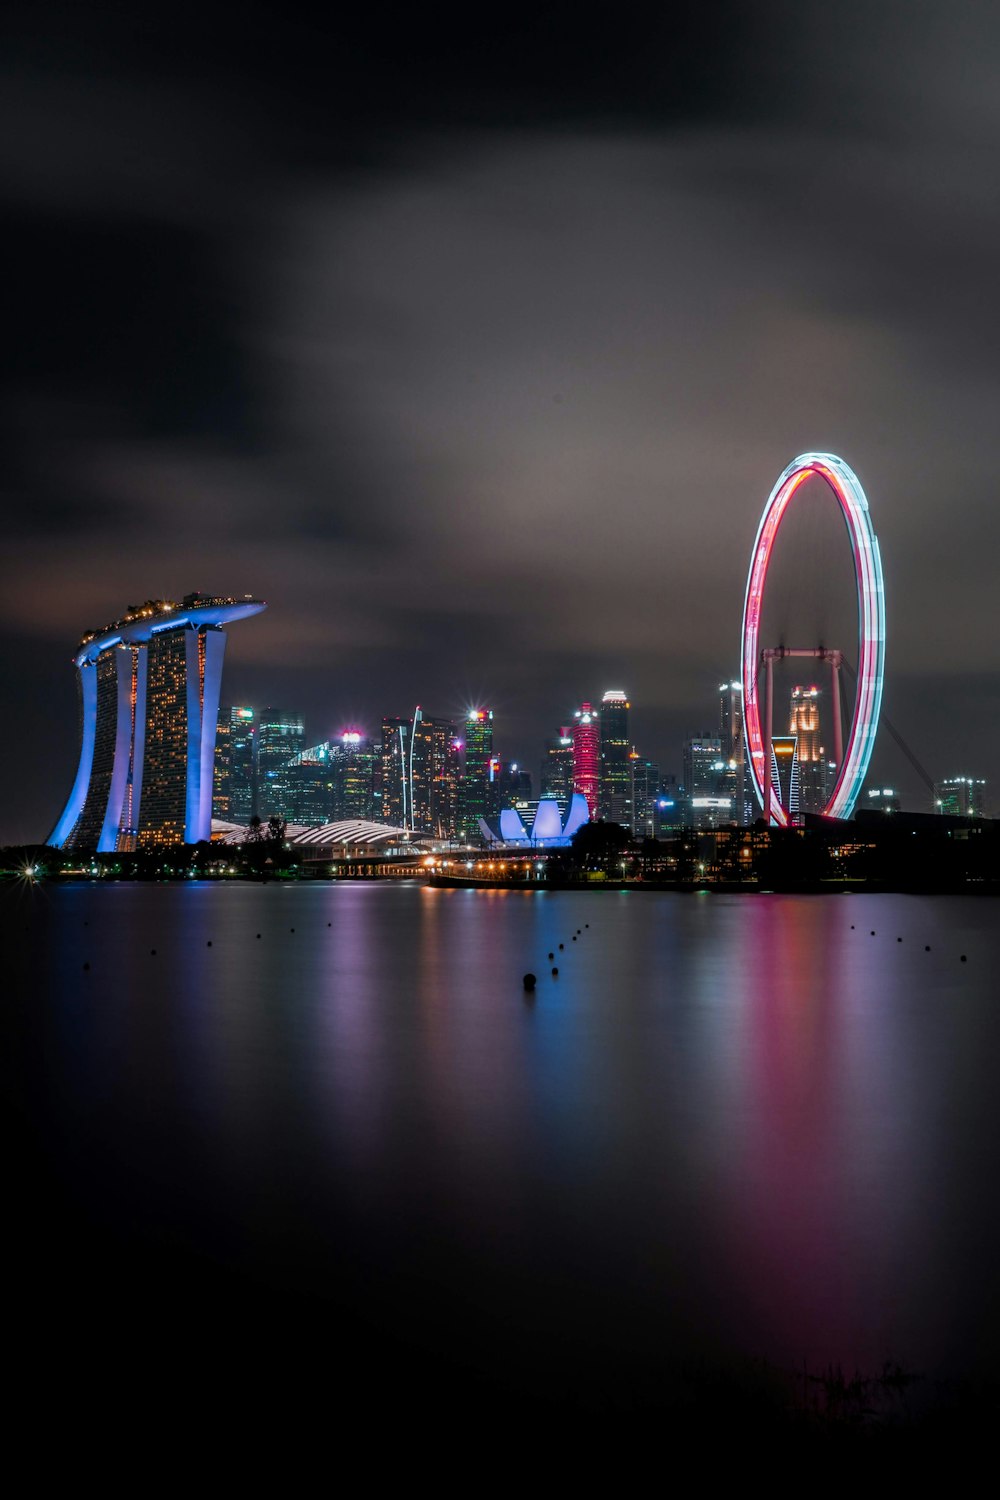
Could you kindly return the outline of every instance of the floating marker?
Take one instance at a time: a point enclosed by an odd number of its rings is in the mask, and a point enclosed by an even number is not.
[[[926,952],[930,952],[931,950],[930,945],[925,945],[925,947],[924,951]]]
[[[547,956],[551,962],[554,958],[554,954],[553,952],[549,952]]]
[[[964,963],[968,960],[965,954],[960,955],[960,961]]]
[[[256,938],[259,939],[261,938],[261,934],[259,931],[256,935]]]
[[[211,948],[212,944],[212,940],[208,940],[206,946]]]
[[[900,943],[902,942],[902,938],[903,937],[899,936],[897,938],[897,942]]]
[[[157,951],[154,947],[150,951],[151,956],[156,956]]]
[[[536,986],[536,977],[534,973],[528,972],[523,977],[523,988],[527,991],[533,991]]]
[[[871,930],[870,935],[874,936],[876,935],[875,930]]]
[[[551,971],[553,977],[558,976],[559,972],[558,967],[554,966]]]
[[[564,944],[560,942],[558,946],[561,952],[564,948]]]
[[[89,971],[90,967],[89,961],[85,961],[83,964],[83,971]]]

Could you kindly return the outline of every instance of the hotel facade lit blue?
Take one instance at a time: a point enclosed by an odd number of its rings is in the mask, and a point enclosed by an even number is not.
[[[69,799],[47,842],[53,847],[122,851],[201,841],[210,839],[215,741],[226,637],[224,626],[265,609],[263,601],[190,594],[180,603],[156,599],[131,608],[121,619],[83,637],[74,658],[80,691],[81,745],[77,772]]]

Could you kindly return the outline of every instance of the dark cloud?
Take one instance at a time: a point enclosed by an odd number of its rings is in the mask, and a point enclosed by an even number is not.
[[[761,504],[782,465],[807,446],[843,452],[868,486],[888,576],[890,711],[933,771],[1000,775],[994,733],[997,635],[989,626],[998,535],[991,438],[997,395],[997,19],[988,6],[786,4],[637,10],[588,28],[578,8],[541,7],[524,26],[497,12],[456,26],[374,11],[312,23],[251,3],[235,25],[205,7],[15,6],[0,83],[0,159],[10,304],[0,362],[5,540],[0,616],[36,686],[7,660],[4,696],[24,718],[3,783],[14,786],[26,742],[44,745],[25,797],[0,818],[0,838],[41,830],[67,788],[75,752],[69,655],[76,636],[136,596],[229,587],[269,598],[269,613],[230,633],[227,693],[303,707],[316,734],[414,705],[450,712],[481,696],[496,706],[503,749],[533,763],[543,738],[583,696],[627,685],[640,747],[677,770],[682,733],[711,723],[715,675],[733,668],[747,558]],[[844,629],[844,600],[787,590],[788,630]],[[803,576],[836,544],[821,531],[788,544]],[[60,730],[36,708],[43,679],[66,710]]]

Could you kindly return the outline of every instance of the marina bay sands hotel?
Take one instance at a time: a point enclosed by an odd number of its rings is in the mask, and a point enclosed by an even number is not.
[[[210,839],[215,739],[226,637],[223,626],[263,610],[267,605],[253,598],[212,597],[194,593],[180,601],[154,600],[130,608],[122,618],[81,638],[74,660],[80,678],[81,745],[78,769],[69,799],[47,843],[56,847],[127,851]]]

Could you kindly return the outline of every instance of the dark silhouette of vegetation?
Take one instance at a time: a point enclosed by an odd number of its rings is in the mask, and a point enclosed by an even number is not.
[[[601,872],[610,877],[621,877],[623,864],[632,853],[633,846],[628,830],[616,823],[599,820],[582,825],[574,836],[572,842],[572,863],[579,869],[589,872]]]

